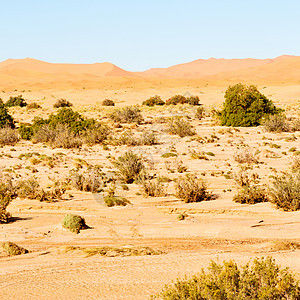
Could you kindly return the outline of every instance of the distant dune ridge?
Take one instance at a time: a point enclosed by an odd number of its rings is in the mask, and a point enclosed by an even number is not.
[[[176,65],[166,68],[155,68],[140,72],[131,72],[120,68],[113,64],[107,62],[90,64],[77,64],[49,63],[29,58],[21,59],[9,59],[0,63],[0,78],[1,86],[9,86],[22,84],[26,86],[52,86],[61,83],[67,83],[75,88],[76,84],[91,83],[105,80],[106,85],[110,82],[117,82],[121,83],[125,81],[132,83],[140,83],[148,79],[157,80],[176,80],[181,79],[194,81],[199,79],[203,82],[216,83],[224,82],[242,81],[273,83],[287,83],[300,84],[300,56],[291,56],[285,55],[272,59],[219,59],[211,58],[206,60],[200,59],[190,62]]]

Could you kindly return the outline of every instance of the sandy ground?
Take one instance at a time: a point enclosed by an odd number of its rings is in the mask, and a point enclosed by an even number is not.
[[[112,167],[107,154],[117,157],[129,149],[139,153],[148,159],[148,168],[152,167],[156,173],[173,179],[183,174],[169,172],[166,168],[166,161],[172,166],[180,161],[186,166],[189,173],[196,172],[207,181],[210,191],[217,196],[215,200],[198,203],[185,204],[174,196],[174,181],[166,184],[168,196],[154,198],[141,196],[138,184],[129,184],[129,191],[117,190],[118,195],[126,197],[132,203],[125,207],[106,207],[99,195],[71,190],[67,192],[65,200],[53,203],[45,203],[27,199],[15,199],[8,208],[16,221],[8,224],[0,224],[0,241],[12,241],[30,250],[29,254],[9,258],[4,251],[0,249],[0,299],[148,299],[150,295],[158,293],[164,285],[184,276],[196,273],[209,264],[210,260],[224,260],[233,259],[240,263],[246,263],[250,258],[270,255],[275,258],[277,263],[300,273],[300,250],[279,250],[274,246],[276,241],[289,241],[300,242],[300,212],[286,212],[276,209],[270,202],[253,205],[242,205],[232,201],[237,189],[234,180],[224,175],[238,172],[239,166],[232,156],[244,144],[249,145],[254,151],[259,150],[259,164],[253,165],[253,172],[258,173],[262,184],[271,186],[271,176],[288,169],[294,156],[291,147],[300,150],[299,142],[300,132],[293,133],[297,139],[291,139],[292,133],[275,134],[264,132],[263,127],[228,130],[213,124],[210,117],[200,121],[191,119],[198,135],[203,137],[218,136],[214,142],[202,144],[188,137],[179,139],[164,132],[164,124],[151,124],[138,126],[136,131],[155,130],[162,144],[156,146],[124,147],[109,146],[108,152],[99,145],[89,147],[85,146],[79,150],[53,149],[43,145],[22,141],[13,147],[5,146],[0,149],[0,167],[3,173],[24,178],[36,176],[45,187],[55,179],[63,179],[81,158],[89,164],[101,164],[106,172]],[[188,93],[199,95],[201,102],[207,107],[221,106],[223,100],[225,87],[200,87],[106,90],[89,89],[85,90],[35,91],[22,93],[28,102],[37,101],[44,109],[29,112],[24,108],[9,109],[17,120],[30,122],[34,116],[46,116],[55,110],[51,107],[58,98],[66,98],[74,103],[74,108],[86,116],[104,119],[110,109],[104,109],[99,103],[106,98],[115,99],[117,107],[134,104],[139,104],[150,96],[158,94],[165,98],[178,94]],[[108,246],[120,247],[125,246],[147,246],[163,252],[159,255],[120,257],[86,256],[81,250],[65,251],[65,246],[91,247]],[[279,106],[289,109],[287,114],[296,115],[299,111],[300,86],[261,86],[263,92]],[[66,212],[82,215],[90,227],[76,235],[63,228],[61,222]],[[171,110],[163,108],[143,108],[143,114],[146,119],[183,113],[193,116],[194,110],[186,106]],[[33,163],[31,159],[21,158],[19,154],[33,152],[56,157],[54,166],[50,167],[42,161]],[[192,151],[214,152],[214,156],[208,156],[209,160],[191,159]],[[177,151],[178,157],[166,159],[160,156],[171,149]],[[178,213],[187,212],[188,217],[182,221],[177,220]],[[0,95],[4,99],[20,91],[12,91]]]

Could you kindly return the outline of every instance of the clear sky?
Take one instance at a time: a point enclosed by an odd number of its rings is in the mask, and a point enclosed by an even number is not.
[[[300,55],[300,0],[259,0],[206,0],[159,0],[141,1],[131,0],[38,0],[0,0],[0,61],[10,58],[22,58],[29,57],[50,62],[89,63],[108,61],[130,71],[144,70],[153,67],[164,67],[201,58],[272,58],[283,54]]]

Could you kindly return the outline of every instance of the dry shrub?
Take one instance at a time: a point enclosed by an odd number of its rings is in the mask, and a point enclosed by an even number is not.
[[[131,151],[127,151],[124,155],[119,157],[115,162],[114,160],[114,165],[118,170],[118,174],[121,179],[124,183],[133,183],[134,180],[138,178],[141,173],[145,170],[145,167],[142,158]]]
[[[81,147],[83,143],[83,139],[79,136],[74,133],[67,125],[58,124],[55,128],[51,128],[49,125],[44,125],[40,126],[36,132],[34,133],[33,140],[34,143],[42,142],[43,143],[48,143],[51,147],[56,148],[67,148],[65,149],[73,148],[77,148]]]
[[[140,183],[141,185],[141,189],[142,193],[146,196],[155,197],[162,197],[167,195],[164,184],[160,180],[156,179],[151,179],[143,178]]]
[[[256,155],[254,154],[252,149],[247,147],[237,151],[234,155],[234,160],[237,162],[242,164],[247,163],[251,164],[252,163],[258,163],[258,159]]]
[[[14,188],[12,185],[11,181],[6,182],[8,183],[2,182],[0,184],[0,223],[7,223],[11,220],[11,216],[9,212],[6,211],[6,209],[10,202],[17,196]]]
[[[8,254],[10,256],[20,255],[25,254],[29,252],[28,250],[22,247],[21,247],[14,243],[7,241],[9,242],[4,242],[2,243],[2,247]]]
[[[198,107],[195,114],[195,118],[201,120],[205,115],[205,110],[204,106],[199,106],[201,107]]]
[[[167,128],[167,132],[171,134],[178,135],[181,137],[190,136],[195,135],[195,132],[192,127],[189,121],[186,119],[182,117],[172,117],[168,122]]]
[[[111,132],[110,128],[106,125],[101,123],[99,123],[92,128],[86,130],[82,135],[85,143],[92,145],[95,144],[100,144],[107,140]]]
[[[92,192],[94,193],[102,191],[103,183],[103,174],[100,168],[96,167],[89,166],[85,171],[77,169],[73,170],[70,171],[70,175],[69,178],[72,185],[72,186],[81,191]]]
[[[290,131],[290,127],[287,121],[285,116],[281,115],[270,115],[269,118],[264,121],[263,126],[264,124],[264,129],[269,132],[286,132]]]
[[[189,279],[179,280],[171,285],[167,285],[159,295],[159,299],[168,300],[186,299],[213,300],[238,300],[247,299],[251,300],[284,299],[296,300],[300,299],[300,287],[295,275],[290,272],[288,268],[282,268],[276,264],[274,259],[270,257],[263,258],[257,258],[243,266],[239,267],[234,261],[224,261],[222,265],[212,261],[207,271],[203,270],[198,274]]]
[[[243,204],[254,204],[263,202],[267,202],[270,200],[269,199],[265,190],[265,189],[260,186],[256,185],[252,185],[250,186],[246,186],[240,189],[237,195],[234,196],[233,201]]]
[[[65,99],[60,99],[52,106],[55,108],[70,107],[74,106],[73,105],[73,104]]]
[[[102,106],[115,106],[115,105],[114,101],[109,99],[105,99],[104,101],[103,99]]]
[[[119,146],[123,145],[132,146],[136,146],[141,145],[141,143],[140,139],[135,136],[131,131],[123,131],[119,136],[115,137],[112,141],[113,144]]]
[[[108,195],[104,197],[104,201],[105,203],[108,207],[119,206],[127,206],[125,205],[130,204],[130,201],[123,197],[121,197],[113,195]]]
[[[26,108],[29,109],[40,109],[41,107],[38,103],[34,102],[33,102],[29,104],[28,104]]]
[[[43,198],[42,197],[43,193],[44,193],[37,180],[33,177],[32,177],[25,180],[21,180],[17,181],[16,186],[17,193],[20,198],[37,199]]]
[[[292,171],[300,171],[300,158],[299,156],[295,156],[292,161],[291,163],[291,167]]]
[[[284,174],[281,176],[274,177],[273,186],[270,191],[271,198],[271,202],[272,202],[279,208],[281,208],[286,211],[295,211],[300,209],[300,171],[296,171],[298,172]]]
[[[158,139],[156,134],[152,131],[146,131],[142,133],[141,138],[141,143],[142,145],[146,145],[150,146],[153,145],[157,145],[158,143]]]
[[[299,119],[294,119],[292,120],[290,125],[291,131],[295,132],[296,131],[300,131],[300,119],[298,118]]]
[[[128,106],[120,109],[116,109],[110,116],[110,117],[114,122],[123,123],[135,123],[140,124],[143,120],[143,118],[140,112],[140,110],[138,106]]]
[[[270,250],[274,251],[278,251],[293,250],[300,249],[300,243],[292,241],[286,240],[278,240],[273,242]]]
[[[161,98],[160,96],[156,95],[152,97],[151,97],[148,99],[144,101],[143,101],[142,105],[148,106],[152,107],[156,105],[160,105],[160,106],[165,104],[165,103]]]
[[[14,145],[18,142],[20,138],[19,137],[18,131],[13,129],[10,127],[7,126],[1,129],[0,130],[0,144],[1,146],[8,145]]]
[[[63,224],[62,224],[64,228],[68,229],[72,232],[77,234],[81,231],[80,230],[88,228],[88,227],[86,224],[85,219],[78,215],[68,214],[66,215],[65,215],[63,220]]]
[[[194,174],[185,174],[187,175],[183,177],[179,177],[176,183],[176,197],[177,197],[187,203],[193,202],[197,202],[211,200],[212,198],[212,194],[207,190],[207,186],[206,182],[202,179],[198,179]]]

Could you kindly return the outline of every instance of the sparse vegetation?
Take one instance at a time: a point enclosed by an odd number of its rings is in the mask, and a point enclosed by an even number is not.
[[[300,288],[299,283],[296,279],[294,274],[290,272],[288,268],[282,268],[275,263],[275,260],[270,257],[265,258],[256,258],[251,262],[239,268],[237,264],[233,261],[224,261],[222,265],[212,261],[206,273],[202,268],[201,274],[195,275],[190,279],[178,280],[174,284],[166,286],[158,297],[165,300],[188,299],[217,299],[236,300],[249,299],[253,300],[270,299],[290,299],[296,300],[300,298]]]
[[[193,202],[197,202],[211,200],[212,198],[212,194],[207,190],[207,186],[206,182],[202,179],[198,179],[195,175],[191,174],[186,174],[186,176],[178,178],[176,184],[176,197],[177,197],[187,203]]]
[[[286,132],[290,131],[290,127],[287,121],[285,116],[281,115],[271,115],[263,122],[264,128],[266,131],[271,132]]]
[[[251,164],[252,163],[257,163],[258,161],[258,159],[256,155],[254,154],[252,149],[248,147],[247,147],[240,150],[235,153],[234,154],[234,160],[241,164],[247,163]]]
[[[110,117],[114,122],[125,123],[135,123],[140,124],[143,120],[140,110],[138,106],[128,106],[120,109],[116,109],[111,115],[110,113]]]
[[[166,103],[162,100],[160,96],[156,95],[152,97],[151,97],[143,102],[142,105],[153,107],[153,106],[158,105],[160,106],[165,104]]]
[[[168,133],[180,136],[181,137],[190,136],[195,135],[195,132],[192,127],[189,121],[185,119],[182,117],[172,117],[169,121],[166,129]]]
[[[145,167],[141,157],[131,151],[127,151],[123,156],[118,157],[118,159],[114,161],[114,166],[118,169],[118,173],[121,179],[124,183],[133,183],[134,180],[138,178],[141,173],[145,170]]]
[[[151,179],[143,178],[140,183],[141,185],[141,189],[142,193],[146,196],[153,197],[160,197],[168,195],[166,193],[164,184],[160,180],[156,179]]]
[[[277,207],[282,209],[286,211],[293,211],[300,210],[300,172],[299,170],[293,173],[287,173],[280,176],[276,176],[273,181],[273,186],[270,192],[271,198],[271,202],[273,202]]]
[[[8,145],[12,146],[16,144],[19,140],[19,135],[17,130],[10,128],[12,127],[7,126],[0,129],[0,144],[1,146]]]
[[[60,99],[52,106],[55,108],[71,107],[74,105],[72,103],[65,99]]]

